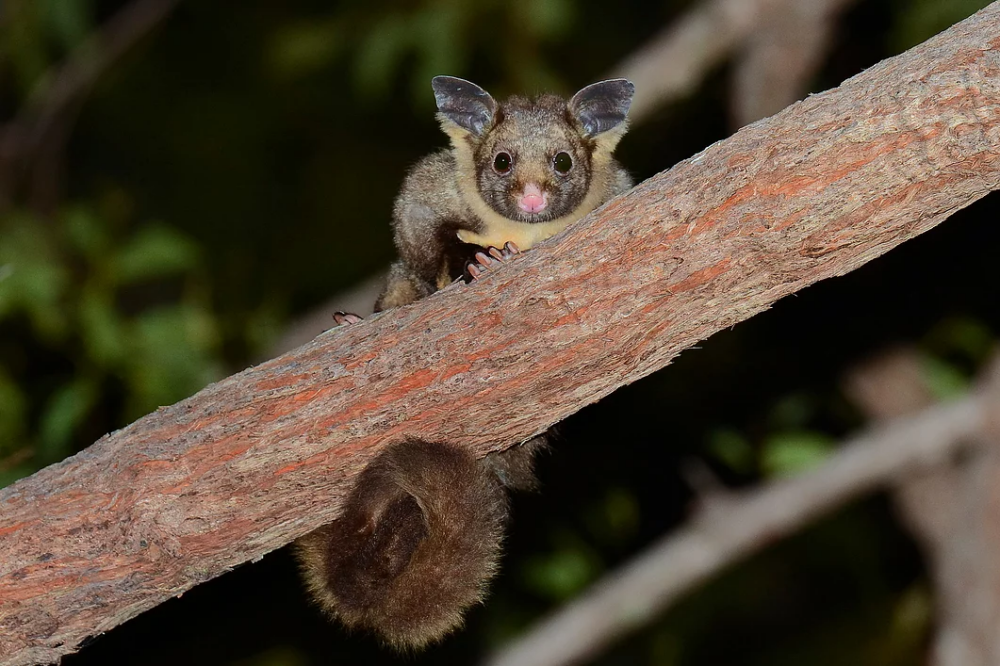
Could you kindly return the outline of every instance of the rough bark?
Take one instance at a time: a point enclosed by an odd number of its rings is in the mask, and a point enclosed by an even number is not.
[[[407,436],[452,441],[483,454],[528,438],[588,404],[670,362],[681,350],[768,307],[773,302],[823,278],[844,274],[928,229],[1000,185],[1000,2],[924,44],[744,130],[642,184],[567,231],[471,286],[456,285],[420,302],[323,335],[294,352],[228,378],[173,406],[165,407],[0,493],[0,664],[53,661],[91,634],[99,633],[242,562],[254,559],[335,518],[354,477],[385,444]]]

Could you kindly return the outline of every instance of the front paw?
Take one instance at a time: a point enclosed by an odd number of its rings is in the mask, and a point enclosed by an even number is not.
[[[480,278],[488,271],[495,268],[521,252],[514,242],[508,241],[501,250],[495,247],[490,247],[475,254],[475,260],[468,263],[465,268],[465,273],[464,277],[466,282],[471,282]]]
[[[337,326],[341,326],[355,324],[360,322],[364,319],[356,314],[339,311],[333,314],[333,318]]]

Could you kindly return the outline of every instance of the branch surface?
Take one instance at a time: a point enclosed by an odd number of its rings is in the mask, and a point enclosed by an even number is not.
[[[619,197],[563,234],[472,285],[455,285],[413,305],[380,314],[360,324],[331,331],[289,354],[244,371],[103,438],[85,451],[0,491],[0,665],[46,662],[73,651],[79,642],[334,519],[357,473],[386,444],[408,436],[456,442],[482,455],[529,438],[583,407],[665,365],[682,350],[819,280],[846,273],[925,231],[1000,185],[1000,3],[996,3],[921,46],[737,133]]]

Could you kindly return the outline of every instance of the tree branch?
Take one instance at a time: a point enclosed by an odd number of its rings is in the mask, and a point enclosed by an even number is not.
[[[996,557],[1000,547],[1000,534],[995,528],[1000,517],[1000,504],[995,490],[1000,473],[1000,447],[995,426],[991,432],[983,433],[980,438],[995,445],[981,447],[971,455],[944,462],[899,480],[892,495],[904,523],[909,526],[926,555],[934,588],[935,634],[928,663],[934,666],[991,666],[1000,660],[1000,640],[995,629],[1000,625],[1000,563]],[[904,349],[884,356],[854,371],[846,382],[847,393],[874,419],[887,419],[915,411],[935,401],[916,351]],[[1000,404],[993,404],[993,414],[1000,412]]]
[[[774,301],[824,278],[844,274],[941,222],[1000,184],[1000,5],[995,4],[925,44],[746,129],[642,184],[556,238],[470,286],[455,285],[423,301],[379,315],[359,324],[325,333],[293,352],[228,378],[171,407],[164,407],[84,450],[0,492],[0,665],[56,660],[83,640],[334,519],[356,475],[386,444],[409,436],[455,442],[481,455],[521,442],[617,388],[661,368],[685,348],[770,306]]]
[[[992,371],[990,387],[955,403],[931,408],[914,417],[890,422],[844,444],[834,456],[816,471],[771,484],[760,490],[724,497],[690,520],[689,525],[667,537],[630,563],[599,582],[588,594],[546,620],[526,636],[487,661],[485,666],[560,666],[579,662],[622,634],[645,624],[656,614],[703,581],[849,501],[915,469],[921,469],[944,460],[989,431],[988,413],[1000,409],[1000,372]]]
[[[659,35],[614,68],[613,75],[628,78],[636,85],[636,92],[630,111],[631,122],[640,122],[664,101],[689,93],[704,75],[705,71],[717,64],[759,24],[769,11],[784,4],[789,0],[708,0],[700,4],[663,30]]]
[[[667,27],[661,33],[614,68],[610,74],[630,79],[636,86],[636,94],[630,112],[630,120],[634,123],[642,122],[658,107],[669,101],[690,93],[703,79],[707,71],[721,63],[733,50],[752,38],[751,47],[760,45],[759,33],[771,39],[789,39],[781,30],[788,27],[788,20],[774,26],[776,17],[792,14],[811,14],[816,19],[830,24],[838,11],[854,0],[705,0]],[[809,70],[809,61],[792,65],[802,71],[794,74],[799,82]],[[812,54],[816,55],[823,50],[823,44],[813,46]],[[746,74],[743,70],[741,83],[747,88]],[[804,91],[795,90],[790,102]],[[788,81],[786,87],[795,85],[794,81]],[[818,30],[815,37],[822,38]]]
[[[737,55],[731,82],[732,92],[730,107],[734,126],[739,127],[772,114],[804,96],[809,89],[810,81],[822,63],[837,27],[838,15],[854,0],[791,0],[769,8],[758,26],[747,35]]]
[[[22,170],[32,170],[35,199],[53,200],[50,192],[40,192],[57,186],[52,181],[55,170],[51,163],[60,156],[82,102],[104,74],[169,15],[181,0],[136,0],[120,10],[71,54],[66,61],[46,74],[13,120],[0,128],[0,207],[9,205],[14,195],[14,188]]]

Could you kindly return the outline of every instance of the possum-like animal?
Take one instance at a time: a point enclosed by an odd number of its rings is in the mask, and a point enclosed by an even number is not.
[[[451,140],[451,147],[423,158],[409,173],[393,208],[394,241],[401,258],[391,267],[387,284],[376,304],[376,311],[413,302],[443,287],[462,275],[467,264],[484,248],[503,248],[508,242],[522,251],[553,235],[633,185],[630,176],[611,155],[626,129],[626,116],[635,87],[623,78],[587,85],[568,101],[553,95],[543,95],[533,100],[516,96],[499,105],[485,90],[463,79],[440,76],[432,80],[441,127]]]
[[[459,78],[440,76],[432,80],[441,126],[451,140],[451,147],[424,158],[412,168],[394,205],[394,237],[399,257],[375,306],[375,312],[417,301],[463,276],[475,280],[482,272],[558,232],[632,185],[629,175],[611,156],[624,131],[634,88],[623,78],[585,86],[568,101],[550,94],[531,99],[515,96],[499,104],[482,88]],[[545,435],[478,461],[469,451],[451,444],[409,440],[389,445],[360,473],[340,519],[298,540],[297,549],[307,586],[319,604],[348,627],[372,630],[397,649],[420,648],[460,626],[465,609],[481,601],[496,570],[508,513],[507,490],[534,488],[533,457],[545,445]],[[338,312],[338,323],[355,323],[359,318]]]

